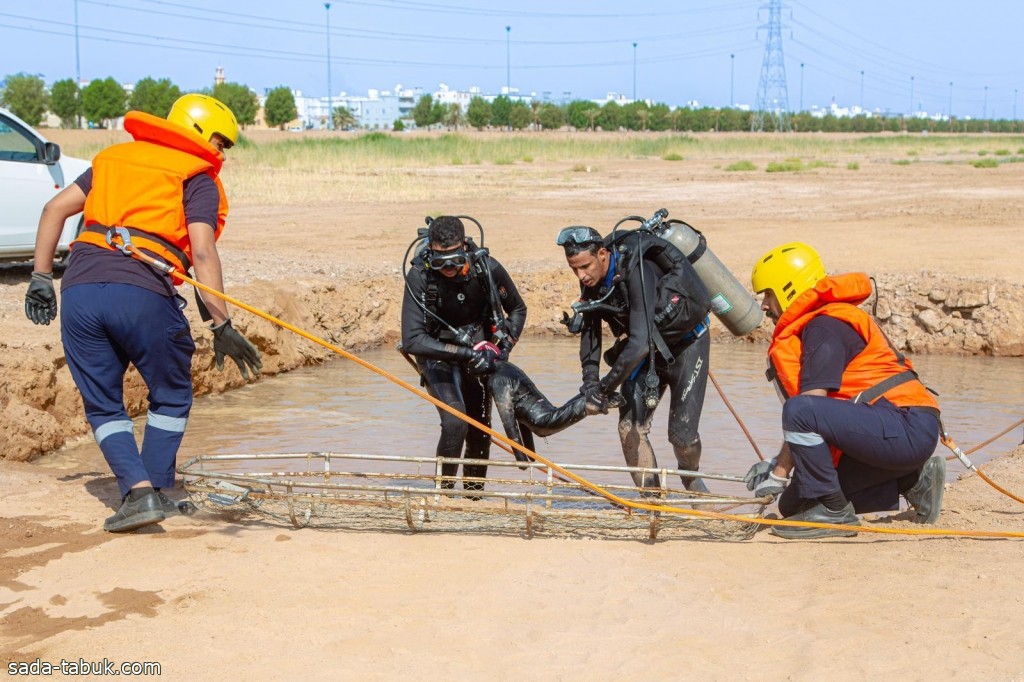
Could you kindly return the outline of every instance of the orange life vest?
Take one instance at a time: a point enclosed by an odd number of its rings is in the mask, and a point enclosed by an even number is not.
[[[113,249],[106,241],[108,227],[128,227],[134,244],[186,274],[191,266],[192,255],[183,203],[183,183],[203,172],[215,181],[219,195],[219,203],[215,239],[220,237],[228,211],[228,203],[218,175],[224,159],[214,146],[175,124],[143,112],[133,111],[125,115],[124,126],[135,141],[107,147],[92,160],[93,186],[87,198],[84,211],[85,228],[75,241]],[[172,278],[175,284],[181,283],[178,278]]]
[[[872,404],[883,396],[899,407],[927,407],[938,412],[939,406],[934,397],[919,379],[910,360],[894,349],[882,330],[869,314],[858,308],[871,294],[871,282],[865,273],[850,273],[822,279],[811,289],[797,297],[778,320],[768,352],[769,362],[768,378],[775,381],[784,398],[798,395],[802,348],[800,333],[812,319],[822,314],[846,322],[864,339],[866,346],[862,352],[855,356],[844,370],[838,390],[829,392],[828,397]],[[833,461],[837,464],[840,453],[833,447]]]

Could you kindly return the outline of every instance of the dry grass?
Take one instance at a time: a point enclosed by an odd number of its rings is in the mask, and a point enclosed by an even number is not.
[[[722,134],[549,132],[543,133],[468,132],[356,133],[309,131],[301,133],[261,130],[244,132],[242,142],[229,152],[224,174],[231,201],[257,205],[324,205],[342,202],[377,202],[443,200],[510,196],[520,189],[554,174],[585,172],[633,159],[679,159],[678,164],[710,163],[731,169],[730,163],[741,162],[769,170],[793,170],[793,160],[801,158],[800,168],[850,167],[869,158],[900,164],[908,164],[908,155],[916,162],[972,161],[992,147],[996,136],[939,135],[767,134]],[[46,130],[45,134],[71,155],[89,158],[109,144],[130,139],[123,131]],[[1024,136],[1000,136],[1000,150],[1024,145]]]

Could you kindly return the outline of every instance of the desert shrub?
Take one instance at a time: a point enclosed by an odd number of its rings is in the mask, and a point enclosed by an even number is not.
[[[766,172],[797,172],[804,169],[803,163],[798,159],[788,159],[782,162],[770,162],[766,168]]]

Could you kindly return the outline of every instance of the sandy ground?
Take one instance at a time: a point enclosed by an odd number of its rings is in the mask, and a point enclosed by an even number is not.
[[[863,535],[851,540],[788,543],[761,532],[748,542],[549,539],[466,533],[423,534],[293,530],[287,525],[206,515],[173,518],[151,531],[116,537],[98,530],[117,496],[109,472],[87,468],[58,471],[8,459],[0,462],[0,663],[76,660],[157,661],[174,678],[337,679],[795,679],[1023,680],[1020,540]],[[799,174],[727,173],[722,168],[736,159],[696,158],[677,163],[638,159],[573,171],[573,164],[547,163],[403,170],[439,181],[437,197],[341,203],[326,185],[320,201],[289,205],[236,201],[223,249],[229,292],[352,350],[396,339],[400,257],[425,214],[465,213],[483,220],[490,249],[522,281],[534,334],[550,330],[575,290],[551,241],[559,226],[584,221],[606,229],[623,216],[663,207],[705,231],[717,255],[745,282],[754,258],[781,241],[806,240],[818,248],[830,270],[864,269],[873,273],[973,278],[999,290],[1018,290],[1024,282],[1018,226],[1024,203],[1024,163],[986,170],[926,157],[907,167],[866,155],[853,172],[838,158],[835,167]],[[66,374],[56,328],[34,328],[21,314],[26,268],[0,265],[0,316],[5,452],[53,449],[85,428]],[[1024,532],[1021,507],[971,475],[949,487],[940,527]],[[326,353],[241,312],[235,318],[264,351],[270,373],[321,360]],[[210,345],[201,340],[194,373],[200,394],[240,384],[237,375],[209,371]],[[1014,493],[1024,491],[1023,448],[986,466],[988,474]],[[144,405],[144,389],[128,381],[135,410]],[[868,522],[912,527],[900,519]]]

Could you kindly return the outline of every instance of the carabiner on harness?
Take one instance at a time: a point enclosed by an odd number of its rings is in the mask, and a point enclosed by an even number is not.
[[[107,244],[113,248],[119,250],[126,256],[132,257],[133,253],[140,254],[138,259],[153,266],[167,274],[174,274],[175,268],[162,260],[151,255],[142,253],[132,242],[130,232],[128,228],[121,226],[114,226],[108,228],[105,238]],[[120,239],[121,244],[115,242],[116,239]]]
[[[119,226],[109,227],[106,234],[105,240],[108,245],[121,251],[125,256],[131,256],[128,246],[134,248],[129,230],[127,228]],[[119,237],[122,242],[119,244],[115,243],[114,240]]]

